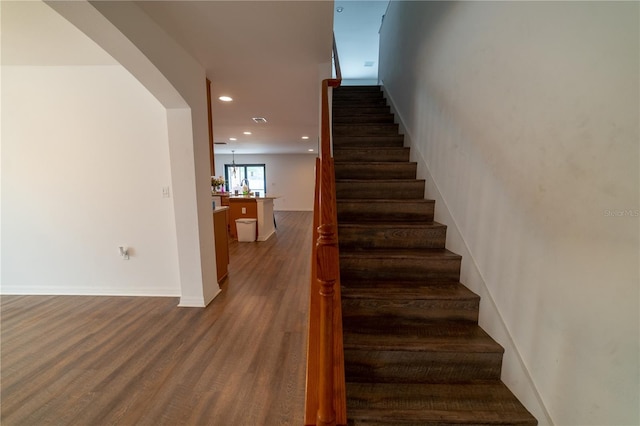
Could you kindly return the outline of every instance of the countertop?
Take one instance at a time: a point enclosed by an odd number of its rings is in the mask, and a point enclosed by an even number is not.
[[[213,211],[213,213],[216,213],[224,211],[229,209],[229,207],[227,206],[216,206],[216,207]]]
[[[229,198],[230,201],[239,200],[272,200],[277,198],[281,198],[278,196],[262,196],[262,195],[258,197],[252,196],[248,196],[240,195],[236,196],[232,194]]]

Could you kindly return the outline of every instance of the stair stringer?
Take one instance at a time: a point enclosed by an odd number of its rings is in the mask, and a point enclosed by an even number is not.
[[[478,324],[492,336],[505,350],[503,357],[501,379],[532,414],[538,419],[539,425],[555,425],[534,380],[506,322],[488,286],[485,278],[462,231],[430,170],[429,165],[418,145],[414,143],[411,133],[405,124],[401,113],[396,107],[392,96],[386,89],[382,80],[380,86],[398,125],[400,134],[404,135],[404,146],[411,148],[410,155],[410,161],[418,162],[417,179],[425,179],[425,198],[432,199],[436,201],[435,220],[440,223],[447,225],[446,247],[456,253],[460,254],[464,260],[461,267],[460,280],[467,287],[481,297]]]

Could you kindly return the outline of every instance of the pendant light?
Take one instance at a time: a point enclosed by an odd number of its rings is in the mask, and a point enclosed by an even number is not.
[[[237,177],[236,169],[235,158],[235,150],[232,150],[232,171],[234,179],[236,177]]]

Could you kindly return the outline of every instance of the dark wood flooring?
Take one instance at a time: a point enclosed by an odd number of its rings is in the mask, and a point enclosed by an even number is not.
[[[231,243],[229,277],[222,285],[223,292],[206,308],[177,308],[178,298],[54,296],[1,296],[1,425],[286,425],[303,424],[307,312],[309,293],[309,271],[312,217],[311,212],[277,212],[278,234],[262,243]]]

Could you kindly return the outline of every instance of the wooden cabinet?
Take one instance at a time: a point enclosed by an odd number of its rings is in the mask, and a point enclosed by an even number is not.
[[[229,219],[230,221],[230,234],[232,239],[237,240],[238,237],[235,219],[243,219],[250,218],[257,219],[257,206],[254,198],[231,198]]]
[[[219,284],[228,275],[229,253],[228,218],[228,208],[224,207],[225,208],[217,208],[213,213],[214,234],[216,255],[217,275],[217,280]]]

